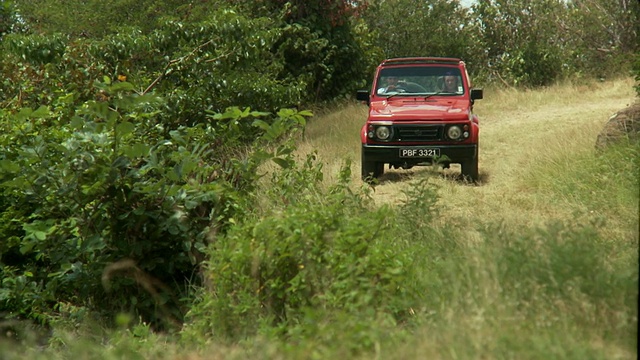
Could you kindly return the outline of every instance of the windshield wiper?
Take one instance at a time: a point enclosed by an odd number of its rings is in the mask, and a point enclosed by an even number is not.
[[[425,100],[433,96],[438,95],[442,93],[442,91],[438,91],[438,92],[431,94],[425,96],[424,99]]]
[[[400,92],[396,92],[398,93],[393,93],[386,96],[387,101],[388,100],[393,97],[400,95],[402,96],[413,97],[418,97],[422,96],[423,93],[416,93]]]

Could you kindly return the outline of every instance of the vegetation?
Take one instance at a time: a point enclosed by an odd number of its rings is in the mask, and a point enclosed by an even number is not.
[[[587,358],[634,358],[636,353],[638,265],[637,250],[638,158],[639,147],[622,144],[599,154],[592,150],[598,121],[584,118],[585,132],[562,143],[546,143],[547,147],[565,149],[564,155],[554,151],[537,158],[536,166],[517,169],[512,179],[495,180],[479,187],[462,187],[458,196],[447,189],[462,186],[427,172],[415,172],[411,180],[398,182],[397,201],[378,203],[384,183],[375,190],[359,186],[350,170],[355,165],[344,161],[334,180],[327,178],[336,146],[316,146],[332,135],[323,116],[307,126],[306,140],[298,139],[299,149],[281,157],[281,165],[265,165],[259,172],[264,174],[251,209],[224,233],[216,235],[207,251],[204,286],[195,289],[185,324],[180,332],[155,332],[128,312],[121,312],[112,323],[117,330],[95,329],[92,320],[77,321],[66,305],[52,321],[53,331],[47,351],[25,350],[35,358],[95,358],[132,357],[177,358],[187,353],[193,358],[328,358],[339,356],[370,358],[376,353],[385,358],[453,358],[452,347],[458,357]],[[563,85],[548,93],[524,91],[488,96],[488,112],[510,107],[506,99],[529,97],[530,112],[553,97],[561,102],[579,96],[581,89]],[[457,201],[470,201],[467,192],[478,194],[476,209],[459,217]],[[353,108],[328,121],[357,129]],[[34,333],[18,328],[26,322],[13,322],[27,345]],[[555,133],[574,133],[566,122]],[[505,121],[519,109],[493,121]],[[602,95],[602,89],[595,89],[594,98]],[[514,155],[531,156],[529,152]]]
[[[349,106],[335,105],[369,81],[370,71],[383,57],[426,55],[464,57],[478,82],[492,88],[483,106],[506,112],[518,101],[522,111],[563,97],[552,94],[536,104],[531,95],[543,96],[553,84],[576,78],[564,91],[585,96],[580,80],[598,91],[597,78],[640,76],[637,58],[640,5],[633,1],[569,1],[479,0],[468,10],[454,0],[428,0],[420,8],[403,1],[202,1],[188,6],[179,1],[114,1],[2,0],[0,4],[0,285],[0,351],[6,358],[172,358],[180,356],[234,358],[416,357],[425,353],[436,357],[611,358],[634,358],[637,331],[638,243],[638,144],[622,144],[601,154],[592,153],[593,132],[553,129],[570,141],[543,143],[550,150],[518,176],[517,189],[541,189],[535,195],[493,216],[455,216],[443,203],[456,200],[442,195],[447,186],[477,190],[425,173],[404,184],[397,201],[380,203],[376,190],[353,179],[350,144],[362,117]],[[545,216],[534,224],[512,216],[522,211],[530,218],[539,203],[553,202],[574,216]],[[307,108],[325,109],[316,117]],[[326,158],[345,159],[328,165]]]

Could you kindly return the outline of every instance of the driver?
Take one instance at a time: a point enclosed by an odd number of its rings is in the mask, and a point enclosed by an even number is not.
[[[398,82],[399,80],[397,76],[389,76],[385,78],[387,86],[378,89],[378,93],[385,93],[393,91],[398,91],[399,86]]]

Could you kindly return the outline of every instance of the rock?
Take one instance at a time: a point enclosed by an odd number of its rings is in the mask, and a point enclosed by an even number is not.
[[[622,140],[627,140],[631,143],[637,143],[640,139],[640,100],[634,104],[624,109],[619,111],[609,118],[609,119],[598,136],[596,142],[596,148],[603,149],[612,144],[618,143]]]

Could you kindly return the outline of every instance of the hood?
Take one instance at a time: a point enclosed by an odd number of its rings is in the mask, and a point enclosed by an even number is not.
[[[394,97],[388,100],[371,101],[369,119],[372,120],[384,120],[388,121],[405,120],[458,120],[469,119],[470,100],[466,99],[444,98],[429,98],[425,100],[424,97]]]

